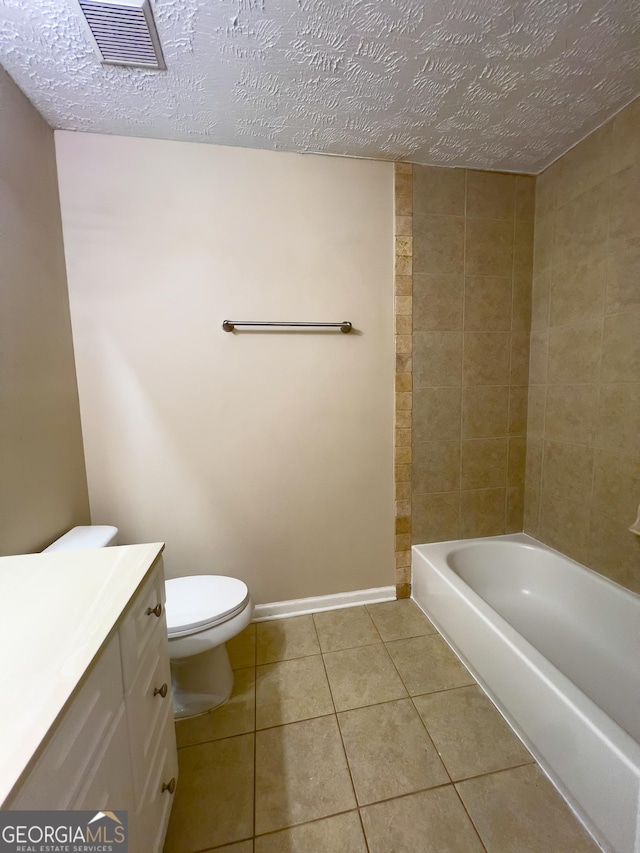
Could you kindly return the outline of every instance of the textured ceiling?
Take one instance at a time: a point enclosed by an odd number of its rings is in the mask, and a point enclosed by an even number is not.
[[[166,73],[100,65],[82,25],[76,0],[0,0],[0,62],[54,128],[208,142],[225,145],[405,160],[419,163],[536,173],[640,93],[640,0],[151,0],[168,68]]]

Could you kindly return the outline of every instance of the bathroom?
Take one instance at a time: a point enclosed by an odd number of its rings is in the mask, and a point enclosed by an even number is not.
[[[345,131],[360,157],[321,157],[259,144],[246,107],[268,96],[249,75],[237,106],[246,131],[235,144],[217,136],[153,138],[154,109],[133,114],[130,127],[116,110],[112,127],[96,132],[84,95],[104,71],[97,63],[88,80],[78,71],[53,131],[4,72],[1,78],[3,349],[0,547],[2,555],[37,552],[75,524],[116,524],[123,543],[164,542],[167,577],[216,572],[245,580],[257,606],[365,591],[371,598],[351,596],[353,625],[335,621],[332,632],[346,636],[340,647],[323,644],[323,614],[257,624],[229,646],[240,693],[228,709],[256,706],[250,680],[274,663],[432,636],[426,624],[384,634],[385,597],[409,595],[411,544],[525,532],[629,589],[640,592],[640,550],[630,528],[640,501],[640,316],[637,178],[640,160],[638,89],[591,84],[595,105],[552,143],[538,135],[525,153],[536,167],[508,167],[503,151],[472,160],[413,159]],[[394,795],[374,795],[360,823],[353,793],[331,811],[268,825],[263,837],[251,821],[191,843],[184,827],[197,822],[179,803],[189,775],[182,770],[167,849],[246,852],[255,849],[389,850],[376,836],[375,803],[393,803]],[[352,333],[221,330],[226,320],[351,321]],[[33,20],[27,15],[0,62],[27,92],[28,46]],[[462,837],[456,849],[505,850],[455,801]],[[227,722],[229,736],[205,735],[204,743],[216,760],[255,737]],[[401,791],[395,826],[420,825],[410,801],[432,783]],[[198,735],[178,725],[181,761],[197,763]],[[218,790],[212,776],[210,790],[191,795],[198,814],[213,809]],[[593,848],[569,827],[566,850]],[[253,788],[253,752],[246,773],[237,757],[238,778]],[[49,95],[33,90],[34,104],[47,116]],[[250,18],[254,4],[234,3],[228,6]],[[400,687],[386,702],[402,703],[407,691]],[[327,833],[304,840],[300,827]],[[159,127],[168,119],[166,106],[154,115]]]

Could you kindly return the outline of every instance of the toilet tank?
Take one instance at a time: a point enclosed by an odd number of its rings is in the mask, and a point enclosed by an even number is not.
[[[42,553],[57,551],[71,551],[93,549],[111,546],[117,544],[118,527],[106,525],[88,525],[74,527],[47,547]]]

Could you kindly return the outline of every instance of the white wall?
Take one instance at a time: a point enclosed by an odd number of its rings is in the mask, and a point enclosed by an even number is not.
[[[72,526],[90,522],[64,261],[53,133],[50,127],[3,70],[0,68],[0,555],[17,554],[40,550]]]
[[[249,582],[256,603],[385,585],[394,583],[392,464],[393,371],[392,286],[393,229],[392,164],[57,131],[56,138],[65,245],[92,516],[95,523],[116,523],[125,542],[165,540],[168,576],[210,572],[233,574]],[[358,333],[224,333],[220,324],[225,319],[353,321]]]

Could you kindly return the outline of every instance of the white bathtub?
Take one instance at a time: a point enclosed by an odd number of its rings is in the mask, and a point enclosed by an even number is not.
[[[640,597],[523,534],[413,546],[412,553],[412,595],[496,704],[601,847],[616,853],[640,853]]]

